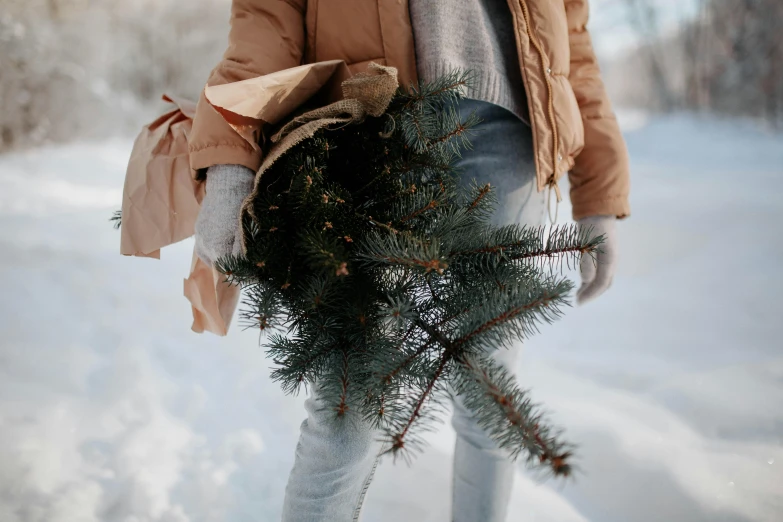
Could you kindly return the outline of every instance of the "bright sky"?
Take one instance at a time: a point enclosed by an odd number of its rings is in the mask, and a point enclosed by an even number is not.
[[[623,51],[632,45],[638,43],[639,37],[631,24],[633,12],[629,5],[643,4],[648,2],[654,6],[661,32],[669,32],[683,20],[693,17],[697,11],[700,0],[590,0],[591,16],[589,26],[596,51],[602,58],[609,58]]]

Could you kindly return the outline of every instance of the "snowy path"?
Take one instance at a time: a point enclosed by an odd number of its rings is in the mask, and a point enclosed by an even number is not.
[[[118,205],[129,141],[54,147],[0,158],[0,522],[33,522],[271,522],[278,520],[285,479],[291,464],[304,398],[285,397],[267,378],[267,366],[253,333],[234,330],[227,339],[191,334],[188,303],[180,296],[192,246],[189,241],[164,251],[162,261],[119,257],[119,237],[106,220]],[[783,294],[783,233],[783,136],[765,134],[743,124],[683,118],[655,121],[627,133],[633,160],[633,218],[621,224],[622,264],[611,292],[590,306],[573,310],[525,346],[520,375],[579,446],[581,473],[574,482],[538,484],[521,470],[509,520],[542,522],[775,521],[783,514]],[[364,522],[447,522],[450,462],[453,433],[447,424],[411,468],[386,462],[379,471],[367,500]]]

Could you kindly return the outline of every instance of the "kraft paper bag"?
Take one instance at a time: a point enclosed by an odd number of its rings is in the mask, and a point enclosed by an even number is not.
[[[274,125],[295,113],[305,104],[325,105],[342,98],[341,83],[352,76],[343,60],[331,60],[296,67],[239,82],[209,87],[205,88],[205,95],[208,101],[221,115],[254,149],[259,150],[259,145],[256,139],[258,129],[265,123]]]
[[[163,100],[176,104],[176,108],[144,127],[134,142],[126,173],[122,204],[121,253],[125,255],[160,258],[160,248],[180,241],[193,235],[195,222],[203,195],[202,183],[195,181],[190,172],[188,152],[188,140],[196,105],[190,101],[164,95]]]
[[[126,173],[122,207],[121,254],[160,259],[161,248],[193,236],[195,223],[204,194],[204,184],[194,179],[191,173],[188,154],[188,139],[196,106],[195,102],[164,94],[163,99],[176,105],[175,109],[163,115],[142,129],[134,144]],[[194,319],[192,329],[197,332],[210,331],[219,335],[226,335],[240,292],[239,288],[226,283],[224,277],[194,255],[190,274],[184,285],[184,293],[190,302]]]
[[[196,109],[196,102],[164,94],[163,100],[173,103],[176,107],[142,129],[134,144],[126,174],[122,206],[121,251],[123,255],[158,258],[162,248],[192,236],[205,188],[204,183],[195,179],[190,168],[188,153],[188,139]],[[256,149],[260,148],[258,137],[264,124],[275,125],[304,108],[326,104],[342,99],[341,84],[352,75],[342,59],[304,65],[239,82],[205,88],[206,99],[234,130]],[[199,333],[207,331],[220,335],[226,335],[240,296],[240,288],[226,283],[224,275],[198,258],[194,253],[189,276],[184,282],[184,294],[191,304],[193,316],[192,330]]]

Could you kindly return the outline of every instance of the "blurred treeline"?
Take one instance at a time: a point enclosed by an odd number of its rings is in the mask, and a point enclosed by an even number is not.
[[[0,151],[50,142],[132,133],[162,110],[160,95],[167,92],[195,99],[209,72],[225,50],[230,0],[0,0]],[[632,26],[642,43],[608,66],[605,78],[615,105],[663,111],[694,110],[757,118],[780,124],[783,119],[783,0],[696,0],[696,15],[687,17],[674,32],[658,23],[661,12],[673,6],[661,0],[620,0],[594,3],[594,10],[622,2],[628,15],[623,24]]]
[[[641,45],[611,65],[608,81],[613,99],[620,105],[641,107],[667,112],[678,110],[699,111],[762,119],[774,126],[783,126],[783,0],[695,0],[696,15],[687,19],[675,30],[664,30],[660,22],[659,4],[654,0],[626,0],[629,22],[640,36]]]
[[[225,50],[230,0],[0,0],[0,151],[54,141],[65,141],[75,137],[90,138],[137,131],[141,123],[150,120],[162,106],[156,102],[165,91],[196,99],[210,71]]]

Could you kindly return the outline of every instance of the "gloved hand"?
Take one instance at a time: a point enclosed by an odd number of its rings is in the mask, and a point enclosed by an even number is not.
[[[577,292],[577,304],[583,304],[594,299],[606,291],[611,285],[616,267],[617,251],[616,217],[604,215],[585,218],[578,221],[580,229],[592,227],[591,236],[604,235],[604,242],[600,245],[595,257],[589,256],[583,256],[580,265],[582,285]]]
[[[241,228],[239,224],[240,211],[244,200],[251,192],[254,185],[255,173],[249,168],[238,165],[216,165],[207,169],[206,192],[195,225],[195,251],[200,259],[211,266],[220,258],[230,254],[237,255],[241,254]]]

